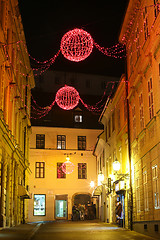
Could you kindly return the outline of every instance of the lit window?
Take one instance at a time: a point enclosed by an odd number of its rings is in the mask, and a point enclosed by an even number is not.
[[[149,210],[148,203],[148,186],[147,177],[147,173],[148,172],[144,171],[143,176],[143,181],[144,195],[144,210],[147,211]]]
[[[78,123],[82,123],[82,115],[75,115],[74,118],[75,122]]]
[[[45,214],[46,210],[46,205],[45,207],[46,203],[46,198],[45,194],[35,194],[34,197],[34,216],[45,216],[46,212]]]
[[[38,178],[44,178],[45,176],[45,163],[43,162],[36,162],[35,165],[35,177]]]
[[[136,181],[136,200],[137,212],[140,212],[141,211],[140,204],[140,191],[139,178],[137,178]]]
[[[158,170],[157,165],[156,165],[152,167],[152,173],[153,189],[153,193],[154,205],[155,209],[156,209],[160,208],[159,195],[159,190],[158,175]]]
[[[57,135],[57,149],[66,149],[66,136],[64,135]]]

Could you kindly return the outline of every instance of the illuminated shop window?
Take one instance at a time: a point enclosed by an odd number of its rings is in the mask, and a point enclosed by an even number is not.
[[[35,194],[34,197],[34,216],[45,216],[46,214],[46,195],[44,194]]]

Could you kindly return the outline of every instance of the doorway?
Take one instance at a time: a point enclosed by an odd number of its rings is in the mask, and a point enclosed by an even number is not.
[[[66,195],[56,195],[55,198],[55,219],[67,219],[68,217],[68,202],[67,200],[68,196]]]

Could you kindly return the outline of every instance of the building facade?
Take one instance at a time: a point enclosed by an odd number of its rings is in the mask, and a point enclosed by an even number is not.
[[[59,127],[33,126],[32,129],[32,133],[30,141],[30,166],[32,173],[29,180],[30,189],[32,193],[32,198],[29,202],[29,221],[40,221],[66,219],[70,220],[72,217],[72,209],[73,205],[79,206],[79,204],[87,206],[89,204],[94,200],[91,198],[93,189],[90,184],[92,182],[96,183],[96,158],[92,155],[97,136],[102,130],[98,129],[70,128]],[[69,156],[70,160],[66,163],[67,160]]]
[[[27,202],[26,198],[29,198],[28,186],[29,162],[29,137],[31,129],[30,116],[30,102],[31,88],[34,87],[34,80],[25,43],[25,37],[17,0],[9,1],[11,0],[0,0],[0,40],[1,44],[0,49],[0,227],[8,227],[23,223],[27,220]]]
[[[129,209],[129,196],[130,192],[129,173],[128,143],[127,111],[126,92],[126,87],[125,76],[123,75],[115,93],[106,104],[99,120],[103,124],[104,128],[104,132],[98,137],[94,152],[97,158],[97,165],[98,187],[94,191],[93,195],[97,195],[99,197],[97,199],[99,203],[100,215],[100,220],[110,223],[119,223],[119,225],[128,228],[130,220]],[[114,169],[114,164],[117,160],[119,164],[119,170]],[[116,210],[120,204],[121,206],[121,212],[118,217]]]
[[[43,75],[39,75],[35,77],[36,86],[35,90],[46,92],[50,92],[54,93],[58,91],[59,89],[65,85],[71,86],[75,87],[80,94],[81,95],[86,95],[103,96],[105,89],[108,93],[112,87],[112,84],[117,82],[120,80],[117,78],[108,76],[98,75],[89,74],[73,72],[67,72],[61,71],[49,70],[43,73]]]
[[[131,136],[131,157],[133,168],[133,175],[134,179],[133,184],[133,229],[140,232],[154,236],[159,236],[160,232],[160,133],[160,100],[160,37],[159,33],[160,17],[160,2],[157,0],[134,1],[130,0],[128,6],[120,34],[119,41],[126,45],[127,61],[127,71],[129,86],[128,93]]]

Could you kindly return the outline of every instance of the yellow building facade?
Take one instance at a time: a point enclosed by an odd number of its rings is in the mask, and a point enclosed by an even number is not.
[[[34,78],[30,76],[32,73],[25,43],[25,37],[17,0],[9,1],[11,0],[1,0],[0,3],[0,79],[0,227],[7,227],[23,223],[27,220],[27,200],[24,198],[29,198],[28,175],[30,171],[29,168],[29,137],[31,129],[30,116],[30,105],[31,89],[34,85]]]
[[[160,3],[158,0],[150,1],[152,0],[136,1],[130,0],[128,6],[120,34],[119,41],[126,46],[127,62],[127,72],[129,85],[129,89],[128,93],[131,136],[131,159],[133,167],[133,175],[134,179],[133,184],[133,229],[143,233],[158,237],[160,236],[160,113],[160,47],[160,36],[159,32],[160,20]]]
[[[72,209],[73,205],[79,206],[79,204],[87,206],[89,202],[90,205],[93,200],[92,197],[93,186],[96,182],[96,158],[92,155],[97,136],[103,130],[97,129],[89,129],[57,127],[32,126],[32,132],[30,140],[30,166],[32,173],[29,180],[30,189],[32,193],[32,199],[29,200],[29,221],[33,222],[38,221],[43,221],[65,219],[71,220],[72,216]],[[69,162],[64,167],[63,163],[67,161],[68,157],[70,158]]]
[[[104,132],[98,137],[96,147],[95,145],[94,153],[97,157],[97,176],[104,176],[102,181],[98,184],[100,189],[97,195],[97,189],[95,189],[93,194],[98,196],[100,215],[100,220],[110,223],[118,223],[116,211],[117,206],[120,202],[122,205],[122,209],[119,224],[124,227],[129,228],[130,216],[128,213],[129,209],[129,196],[130,192],[129,173],[128,143],[127,111],[126,92],[126,87],[125,76],[123,75],[120,80],[120,82],[115,93],[106,104],[99,120],[104,126]],[[116,160],[119,162],[120,168],[118,171],[114,170],[114,163]]]

